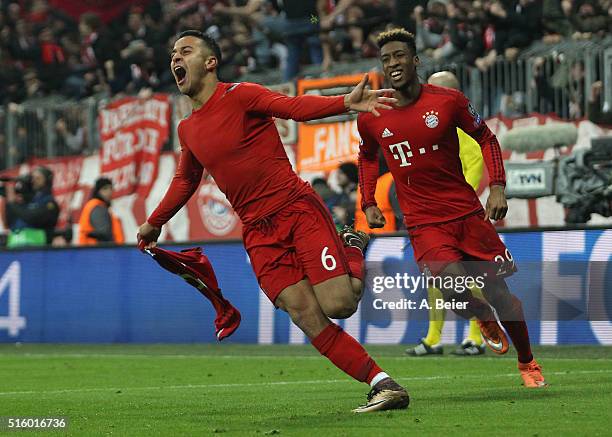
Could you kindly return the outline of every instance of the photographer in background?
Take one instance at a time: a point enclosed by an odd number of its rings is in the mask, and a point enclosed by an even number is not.
[[[54,236],[54,231],[59,215],[59,207],[52,194],[53,173],[45,167],[37,167],[30,175],[22,176],[6,182],[4,186],[4,194],[6,198],[6,222],[10,230],[8,237],[7,248],[50,244]]]

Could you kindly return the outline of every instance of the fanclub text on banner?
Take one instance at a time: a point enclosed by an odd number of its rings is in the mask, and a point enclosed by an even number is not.
[[[359,137],[355,113],[334,116],[299,124],[298,129],[297,158],[298,172],[326,172],[336,169],[341,162],[356,161],[359,148]],[[298,95],[314,95],[331,96],[349,93],[352,89],[363,77],[362,73],[321,79],[305,79],[298,81]],[[369,74],[369,84],[374,89],[378,89],[380,85],[379,75]]]
[[[148,194],[157,175],[157,169],[162,146],[169,139],[170,117],[170,103],[167,95],[157,94],[148,99],[129,97],[112,102],[100,111],[99,120],[101,142],[100,155],[101,174],[113,179],[114,198],[136,193],[141,197]]]

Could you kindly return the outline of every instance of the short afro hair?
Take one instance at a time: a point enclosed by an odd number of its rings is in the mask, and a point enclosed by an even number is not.
[[[376,42],[380,50],[383,46],[389,42],[398,41],[406,43],[415,56],[417,54],[415,38],[414,34],[411,33],[403,28],[396,28],[380,33],[377,38]]]
[[[220,48],[215,39],[204,33],[200,31],[196,30],[187,30],[182,32],[177,36],[177,40],[184,37],[190,36],[195,37],[201,40],[205,44],[207,48],[211,50],[214,55],[217,59],[219,64],[220,64],[222,60],[222,56]]]

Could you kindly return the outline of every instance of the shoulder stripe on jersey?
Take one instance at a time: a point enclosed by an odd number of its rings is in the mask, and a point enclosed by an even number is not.
[[[235,83],[231,85],[225,92],[225,94],[226,94],[232,91],[238,86],[241,84],[239,83]]]

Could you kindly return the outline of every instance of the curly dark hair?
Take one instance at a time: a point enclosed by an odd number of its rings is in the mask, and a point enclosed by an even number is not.
[[[417,52],[416,47],[415,36],[411,33],[403,28],[395,28],[390,30],[383,32],[379,34],[376,40],[379,50],[386,44],[393,41],[405,42],[415,56]]]

